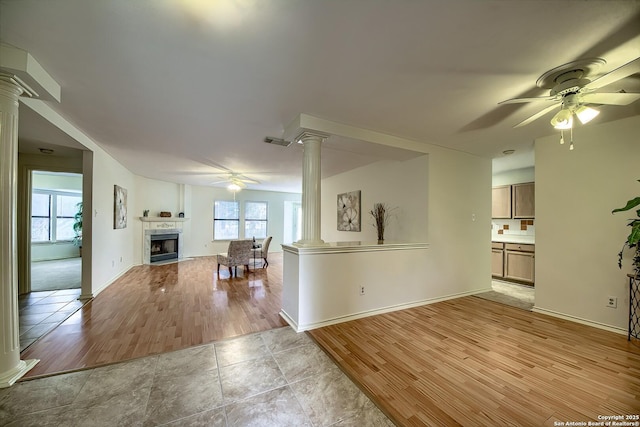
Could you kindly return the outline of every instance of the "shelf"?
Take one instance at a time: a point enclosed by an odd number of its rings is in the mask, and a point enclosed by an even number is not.
[[[140,220],[144,222],[183,222],[189,220],[189,218],[171,217],[139,217]]]

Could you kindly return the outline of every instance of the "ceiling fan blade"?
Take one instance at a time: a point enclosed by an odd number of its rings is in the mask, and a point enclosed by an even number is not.
[[[640,72],[640,57],[592,81],[584,86],[584,89],[595,89],[603,87],[629,76]]]
[[[514,128],[520,127],[526,125],[556,109],[557,107],[561,105],[561,103],[555,103],[555,104],[548,107],[531,116],[514,126]]]
[[[640,99],[640,93],[590,93],[582,95],[581,100],[583,102],[594,104],[613,105],[628,105]]]
[[[244,177],[236,177],[235,180],[247,183],[254,184],[259,184],[259,181],[246,177],[242,176]]]
[[[549,96],[545,97],[541,97],[523,98],[516,98],[503,101],[502,101],[498,103],[499,105],[503,104],[524,103],[528,102],[545,101],[552,101],[557,99],[557,97],[555,96]]]

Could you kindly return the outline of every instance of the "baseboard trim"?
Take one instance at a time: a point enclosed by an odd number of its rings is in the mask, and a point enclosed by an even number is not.
[[[102,286],[99,289],[93,290],[92,295],[93,299],[94,298],[100,293],[107,288],[116,281],[133,268],[133,265],[130,265],[129,267],[120,272],[114,277],[107,282]]]
[[[298,325],[285,311],[281,309],[280,313],[279,314],[289,325],[291,327],[297,332],[303,332],[300,330],[298,330]]]
[[[477,294],[489,291],[492,288],[484,288],[475,290],[452,294],[440,297],[430,298],[412,302],[389,306],[333,318],[321,321],[301,325],[294,321],[288,314],[281,310],[280,315],[296,332],[301,332],[341,323],[372,316],[421,306]]]
[[[534,312],[547,315],[582,324],[600,329],[609,331],[624,335],[627,335],[628,331],[626,329],[601,323],[575,316],[569,315],[552,310],[547,309],[534,306],[532,310]]]

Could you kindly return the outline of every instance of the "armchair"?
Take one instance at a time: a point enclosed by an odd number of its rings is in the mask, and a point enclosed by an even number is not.
[[[269,265],[267,258],[268,250],[273,236],[269,236],[264,239],[261,245],[261,247],[252,249],[252,257],[254,260],[257,259],[262,258],[264,262],[262,267],[265,268]],[[255,268],[255,263],[254,266]]]
[[[220,265],[224,265],[228,267],[230,276],[233,277],[232,267],[235,271],[236,278],[237,276],[237,265],[244,265],[246,271],[249,271],[249,263],[251,258],[253,242],[250,240],[233,240],[235,241],[230,241],[227,253],[221,253],[216,256],[218,274],[220,270]]]

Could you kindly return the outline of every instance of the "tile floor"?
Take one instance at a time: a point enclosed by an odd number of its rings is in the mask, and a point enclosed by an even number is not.
[[[83,302],[78,300],[81,290],[79,289],[66,289],[65,290],[34,292],[19,296],[19,317],[20,351],[25,349],[39,338],[57,326],[83,306]]]
[[[87,370],[21,382],[7,389],[0,389],[0,425],[11,426],[260,426],[394,426],[305,333],[297,334],[289,326],[205,345]]]

